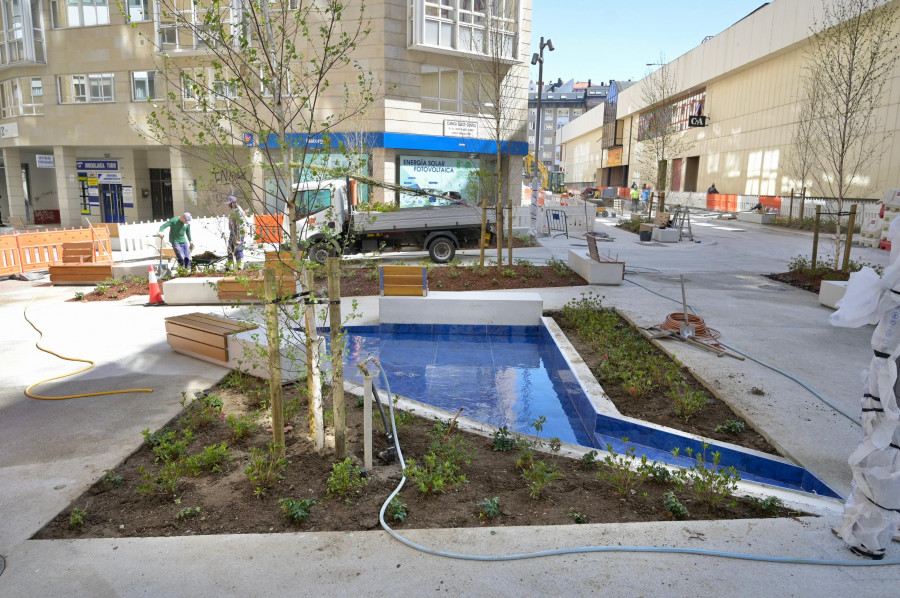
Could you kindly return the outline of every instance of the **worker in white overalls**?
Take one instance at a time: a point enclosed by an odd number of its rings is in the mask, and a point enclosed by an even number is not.
[[[892,244],[890,263],[881,278],[870,267],[852,275],[845,296],[838,304],[839,310],[830,316],[834,326],[854,327],[877,323],[872,339],[873,357],[868,371],[864,372],[865,386],[861,406],[862,442],[849,458],[853,476],[851,492],[845,503],[843,520],[833,532],[843,539],[854,553],[880,561],[900,525],[900,405],[898,401],[898,361],[900,357],[900,259],[900,218],[892,220],[888,237]]]

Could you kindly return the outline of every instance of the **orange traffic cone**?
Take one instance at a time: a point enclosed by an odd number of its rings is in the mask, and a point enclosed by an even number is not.
[[[153,305],[164,304],[162,295],[153,266],[149,264],[148,269],[149,269],[148,276],[150,291],[150,299],[148,305]]]

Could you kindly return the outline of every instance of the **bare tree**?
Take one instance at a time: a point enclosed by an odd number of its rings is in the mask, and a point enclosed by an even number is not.
[[[665,57],[661,54],[659,62],[662,66],[655,71],[649,72],[642,82],[641,98],[646,110],[639,115],[638,139],[640,146],[639,162],[641,178],[645,181],[655,181],[656,189],[662,191],[668,187],[672,177],[672,172],[669,163],[673,158],[683,155],[693,146],[692,142],[686,139],[677,119],[676,102],[679,90],[675,65],[665,62]]]
[[[288,241],[293,257],[290,267],[303,268],[299,253],[301,234],[297,229],[298,199],[295,182],[326,178],[333,169],[316,163],[314,157],[333,152],[344,153],[344,148],[331,142],[332,134],[349,130],[375,100],[375,86],[372,75],[355,59],[370,30],[364,2],[350,3],[339,0],[236,0],[222,4],[215,0],[159,0],[159,37],[149,40],[159,49],[157,71],[169,91],[164,99],[156,101],[146,124],[135,123],[143,134],[206,165],[209,179],[200,183],[209,194],[227,190],[243,196],[257,214],[278,214],[288,218]],[[307,323],[303,338],[284,339],[299,348],[304,347],[312,367],[308,378],[313,403],[320,385],[314,329],[315,322],[301,306],[279,304],[286,318]],[[318,450],[324,447],[320,403],[309,405],[315,421],[310,424]],[[348,156],[347,171],[358,167],[354,156]],[[301,282],[309,279],[302,270],[298,274]],[[294,335],[293,331],[281,327],[281,334]],[[274,351],[280,348],[270,342],[267,351]]]
[[[501,224],[505,222],[507,229],[508,252],[507,261],[510,266],[513,262],[512,199],[509,195],[509,179],[510,163],[509,154],[503,152],[514,139],[524,137],[525,123],[522,119],[523,110],[527,104],[527,72],[522,65],[517,65],[513,59],[516,54],[518,40],[515,23],[519,8],[519,0],[485,0],[479,4],[483,12],[483,27],[472,29],[467,38],[468,45],[463,48],[473,53],[468,60],[469,73],[464,73],[464,111],[470,111],[477,116],[480,123],[496,146],[493,160],[482,166],[480,180],[488,192],[482,196],[485,202],[488,195],[492,196],[490,203],[495,207],[497,231],[497,268],[502,266],[504,233]],[[508,214],[507,220],[503,220],[504,196]],[[485,226],[483,221],[482,232],[482,247],[484,243]],[[483,251],[480,265],[484,265]]]
[[[813,27],[812,38],[806,57],[804,88],[807,98],[816,98],[812,124],[818,184],[822,190],[834,198],[838,213],[842,213],[844,201],[854,189],[861,193],[878,184],[867,177],[878,158],[888,134],[885,130],[882,111],[885,90],[898,58],[898,45],[896,40],[897,10],[884,0],[826,0],[823,4],[823,19]],[[838,265],[842,247],[841,217],[836,217],[834,265]]]
[[[801,87],[802,96],[797,101],[797,119],[793,133],[790,149],[786,154],[783,169],[785,173],[790,179],[790,183],[794,189],[812,188],[817,164],[816,155],[816,148],[814,135],[815,127],[814,119],[819,110],[819,87],[807,87],[804,83]]]

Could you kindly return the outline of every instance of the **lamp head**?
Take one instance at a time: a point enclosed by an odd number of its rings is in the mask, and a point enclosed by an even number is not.
[[[532,65],[536,65],[541,61],[540,57],[538,53],[534,53],[531,59],[531,63]]]
[[[554,51],[554,47],[551,39],[548,39],[546,43],[546,45],[550,51]]]

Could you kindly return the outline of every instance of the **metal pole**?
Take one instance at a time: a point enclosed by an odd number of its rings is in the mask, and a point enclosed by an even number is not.
[[[817,258],[817,252],[819,236],[819,227],[821,211],[821,205],[816,205],[816,212],[814,226],[814,232],[811,267],[814,269],[816,268]]]
[[[842,271],[847,272],[849,268],[850,254],[855,224],[855,220],[857,208],[856,203],[851,205],[849,220],[847,230],[847,235],[845,241],[845,250]]]
[[[541,158],[541,137],[542,123],[541,119],[543,78],[542,80],[543,61],[544,37],[541,37],[540,43],[539,73],[536,121],[535,125],[536,129],[535,159],[533,176],[539,176],[539,171],[538,162]]]

